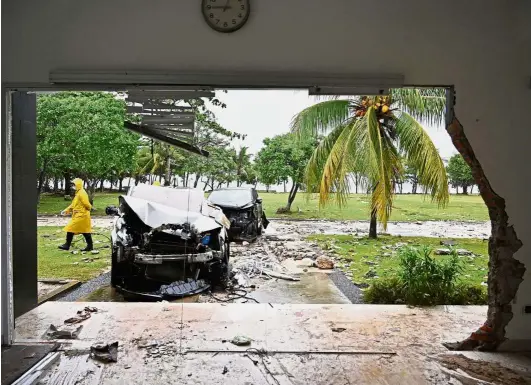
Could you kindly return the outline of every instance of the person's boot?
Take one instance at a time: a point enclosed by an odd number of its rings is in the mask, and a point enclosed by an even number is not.
[[[87,244],[86,248],[81,251],[88,252],[93,250],[93,243],[92,238],[90,233],[86,234],[83,234],[85,238]]]
[[[73,238],[74,234],[69,232],[68,234],[67,232],[66,240],[65,244],[58,246],[59,249],[62,250],[68,251],[70,248]]]

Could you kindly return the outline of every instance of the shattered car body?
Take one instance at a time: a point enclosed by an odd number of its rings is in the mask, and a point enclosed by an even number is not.
[[[204,199],[202,191],[191,189],[175,189],[164,187],[144,185],[139,185],[131,188],[126,196],[121,196],[119,208],[107,207],[107,214],[117,215],[111,235],[112,251],[111,285],[127,297],[139,297],[146,300],[172,299],[199,293],[228,278],[229,245],[227,232],[231,224],[220,209]]]
[[[267,228],[269,222],[266,217],[262,205],[262,200],[259,196],[255,188],[228,188],[215,190],[209,195],[209,201],[215,205],[221,208],[226,216],[230,220],[229,241],[252,241],[262,234],[263,229]]]

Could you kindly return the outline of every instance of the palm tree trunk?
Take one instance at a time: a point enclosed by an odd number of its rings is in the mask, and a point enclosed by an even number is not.
[[[378,238],[377,237],[377,221],[376,210],[373,210],[371,213],[370,225],[369,232],[369,238],[374,239]]]

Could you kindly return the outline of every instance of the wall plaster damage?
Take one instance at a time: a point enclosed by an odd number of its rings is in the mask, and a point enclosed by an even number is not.
[[[476,339],[470,338],[454,345],[453,350],[495,350],[505,339],[505,328],[513,317],[511,301],[515,298],[519,285],[523,280],[523,276],[526,270],[525,265],[512,256],[522,247],[522,242],[518,238],[512,225],[508,225],[508,217],[505,207],[505,200],[494,192],[487,178],[479,161],[476,157],[471,145],[466,136],[462,125],[456,117],[452,116],[446,128],[454,145],[470,167],[475,180],[479,188],[480,194],[487,206],[492,228],[488,246],[489,256],[488,289],[489,303],[486,326],[490,334],[483,341]]]

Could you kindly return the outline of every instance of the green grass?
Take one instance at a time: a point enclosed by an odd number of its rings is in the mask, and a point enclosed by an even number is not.
[[[466,196],[460,195],[452,195],[448,207],[440,208],[428,198],[423,195],[404,194],[395,196],[394,207],[390,221],[417,221],[438,220],[461,221],[488,221],[487,209],[481,198],[475,195]],[[319,210],[318,197],[313,193],[308,201],[305,193],[298,194],[292,206],[292,213],[287,215],[276,214],[277,208],[285,206],[287,199],[287,193],[260,193],[266,213],[269,218],[319,219],[342,220],[368,220],[368,212],[369,196],[360,194],[350,196],[347,206],[341,208],[332,202],[323,209]],[[58,214],[70,204],[61,196],[56,196],[48,194],[43,194],[38,210],[39,214]],[[94,201],[95,210],[92,215],[105,215],[105,207],[109,205],[118,205],[118,194],[96,194]]]
[[[38,278],[64,278],[85,281],[97,276],[110,267],[110,260],[111,248],[101,248],[110,245],[106,230],[93,229],[93,233],[94,247],[101,252],[95,255],[90,253],[73,255],[69,252],[60,250],[57,247],[65,242],[65,234],[60,227],[48,227],[42,226],[38,228]],[[74,238],[74,243],[71,250],[79,250],[85,247],[85,242],[82,236],[79,235]],[[92,258],[95,260],[88,263],[83,261],[84,258]],[[97,234],[100,230],[104,235]]]
[[[65,200],[64,197],[52,194],[42,194],[40,202],[38,206],[38,215],[59,215],[61,211],[70,205],[71,201]],[[94,210],[91,215],[105,215],[105,208],[109,205],[118,205],[118,198],[120,194],[116,193],[99,193],[95,195],[94,204]]]
[[[396,246],[397,243],[404,243],[410,246],[428,245],[434,249],[445,247],[440,245],[441,238],[415,237],[381,236],[375,240],[364,237],[359,238],[348,235],[313,235],[308,237],[309,241],[317,242],[323,249],[331,251],[340,257],[341,261],[337,266],[342,270],[352,272],[352,282],[369,284],[377,278],[368,278],[364,276],[371,270],[375,271],[377,276],[381,278],[391,277],[395,275],[399,262],[396,249],[382,249],[382,247]],[[454,247],[468,250],[474,253],[475,257],[462,256],[464,270],[460,277],[462,282],[478,285],[485,281],[488,273],[488,242],[480,239],[453,239],[457,243]],[[441,259],[449,258],[449,256],[434,256]],[[376,263],[372,266],[367,263]]]

